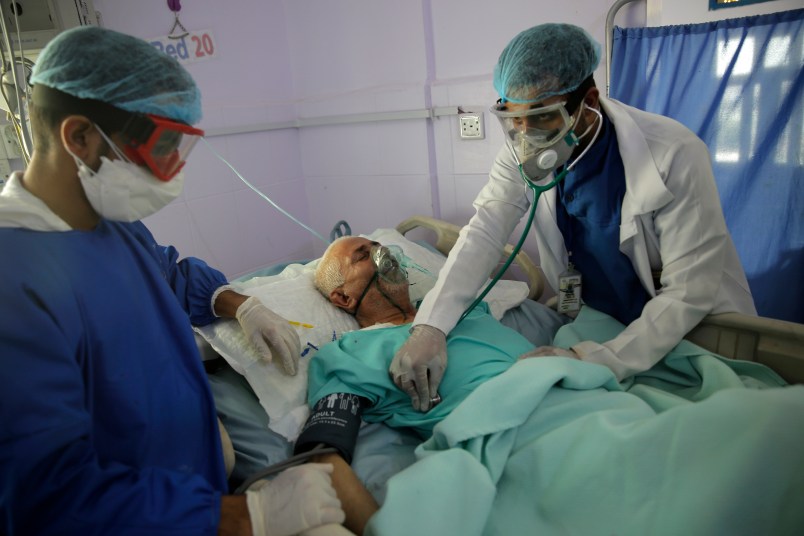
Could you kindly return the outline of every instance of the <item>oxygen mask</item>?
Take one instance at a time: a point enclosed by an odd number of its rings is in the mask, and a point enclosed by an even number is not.
[[[370,257],[375,267],[375,272],[365,287],[356,304],[353,313],[356,317],[364,299],[370,288],[375,287],[379,292],[390,304],[401,312],[404,318],[408,318],[405,307],[400,305],[397,293],[401,285],[409,286],[407,271],[403,265],[406,258],[399,247],[395,246],[385,247],[378,244],[370,248]]]
[[[406,283],[408,278],[407,270],[404,267],[404,254],[398,246],[388,246],[372,246],[370,254],[371,258],[376,267],[378,278],[386,282],[393,284],[399,284]]]

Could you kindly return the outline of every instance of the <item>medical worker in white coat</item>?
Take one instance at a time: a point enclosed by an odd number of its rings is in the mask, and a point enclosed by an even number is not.
[[[541,347],[521,356],[562,355],[608,366],[620,380],[652,367],[708,314],[731,312],[756,314],[749,286],[724,220],[706,146],[694,133],[672,119],[639,110],[600,95],[591,75],[599,64],[600,46],[581,28],[567,24],[543,24],[521,32],[503,50],[494,72],[494,83],[501,100],[490,111],[498,117],[506,133],[506,143],[497,155],[488,182],[474,201],[476,213],[462,231],[432,290],[420,306],[408,339],[392,361],[390,372],[396,384],[410,395],[413,406],[426,412],[437,399],[438,385],[447,365],[445,339],[492,272],[511,233],[530,206],[528,180],[542,186],[563,175],[557,186],[540,195],[533,224],[543,271],[565,310],[572,310],[577,300],[619,319],[626,327],[619,336],[602,344],[586,340],[569,349]]]

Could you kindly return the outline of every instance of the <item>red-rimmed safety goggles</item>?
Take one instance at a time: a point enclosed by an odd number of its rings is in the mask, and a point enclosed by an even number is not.
[[[147,166],[156,178],[163,181],[169,181],[181,170],[190,152],[200,137],[204,135],[203,131],[181,122],[154,115],[126,111],[107,103],[91,99],[82,99],[52,88],[38,84],[33,87],[32,98],[36,107],[56,110],[60,112],[68,110],[72,113],[84,115],[101,127],[107,133],[120,133],[124,146],[124,153],[134,164]]]
[[[170,181],[183,167],[189,154],[199,138],[204,136],[204,131],[189,125],[153,115],[136,114],[125,127],[123,133],[126,139],[124,149],[125,155],[138,165],[146,165],[158,180]]]

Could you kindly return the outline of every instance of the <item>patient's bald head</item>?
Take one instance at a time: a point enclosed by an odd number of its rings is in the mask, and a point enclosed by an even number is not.
[[[372,247],[380,244],[362,237],[344,236],[337,239],[330,244],[319,262],[315,274],[315,286],[326,297],[330,299],[332,292],[340,288],[346,283],[347,275],[356,276],[368,270],[373,276],[373,263],[370,256]]]
[[[318,290],[322,294],[328,299],[332,291],[343,285],[344,281],[344,277],[341,266],[341,257],[339,252],[340,246],[338,244],[349,237],[340,237],[330,244],[320,260],[315,272],[315,285]]]
[[[315,272],[315,286],[331,303],[355,316],[360,324],[364,326],[387,322],[399,324],[411,321],[416,312],[410,301],[407,281],[394,283],[378,276],[376,266],[372,258],[372,248],[382,246],[377,242],[363,237],[347,236],[338,239],[331,243],[322,257]]]

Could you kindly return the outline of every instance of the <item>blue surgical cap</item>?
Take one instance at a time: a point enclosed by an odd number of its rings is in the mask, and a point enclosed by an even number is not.
[[[78,98],[99,100],[126,111],[151,114],[194,125],[202,118],[200,92],[191,76],[177,60],[160,51],[144,40],[111,30],[93,26],[84,26],[71,29],[57,35],[41,52],[32,70],[31,85],[42,84]]]
[[[584,29],[573,25],[549,23],[536,26],[522,32],[513,38],[502,52],[494,71],[494,86],[503,101],[518,103],[539,102],[551,96],[569,93],[578,87],[585,79],[591,75],[599,64],[601,46]]]

